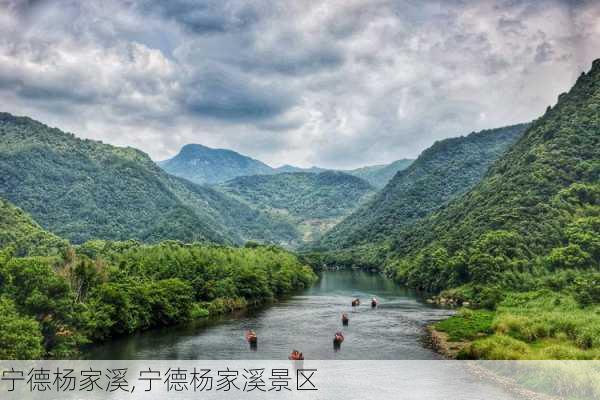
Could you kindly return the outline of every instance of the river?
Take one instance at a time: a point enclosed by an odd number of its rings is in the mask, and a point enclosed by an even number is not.
[[[216,320],[212,319],[186,326],[157,329],[118,339],[94,347],[85,352],[84,357],[88,359],[189,359],[227,359],[285,359],[293,348],[302,351],[307,359],[377,360],[432,359],[441,357],[424,345],[424,328],[427,324],[444,318],[451,314],[450,310],[434,307],[426,303],[410,290],[400,287],[381,275],[359,271],[326,271],[321,274],[318,282],[312,287],[288,299],[260,309],[243,312]],[[254,329],[258,336],[258,347],[252,350],[243,338],[246,329]],[[338,329],[344,333],[345,339],[339,350],[333,348],[333,336]],[[352,297],[360,297],[362,305],[353,309],[350,304]],[[342,312],[348,313],[350,320],[348,326],[342,326],[341,317]],[[372,309],[368,300],[376,296],[380,303],[378,307]]]

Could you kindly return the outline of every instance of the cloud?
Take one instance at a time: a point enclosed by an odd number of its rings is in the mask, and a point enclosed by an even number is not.
[[[210,117],[231,122],[262,120],[267,119],[281,114],[294,105],[296,101],[293,94],[289,93],[283,88],[273,85],[253,83],[251,77],[245,76],[235,72],[217,68],[204,68],[196,72],[195,77],[185,84],[190,88],[186,91],[184,102],[187,110],[200,116]]]
[[[0,0],[0,90],[4,111],[25,114],[80,135],[119,145],[133,145],[159,160],[173,155],[183,145],[191,142],[237,150],[275,165],[283,163],[345,168],[416,156],[436,140],[537,118],[600,54],[600,3],[593,1],[486,0],[482,1],[350,0],[305,1],[229,0],[190,1],[108,0],[101,2]]]

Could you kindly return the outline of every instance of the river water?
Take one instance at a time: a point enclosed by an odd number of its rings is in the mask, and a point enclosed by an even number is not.
[[[246,312],[216,320],[209,320],[182,327],[158,329],[114,340],[90,349],[83,356],[88,359],[163,359],[210,359],[214,360],[251,359],[269,360],[286,359],[293,348],[302,351],[306,359],[377,360],[434,359],[441,357],[424,345],[424,328],[427,324],[444,318],[451,314],[450,310],[434,307],[427,304],[410,290],[400,287],[380,275],[359,271],[328,271],[322,273],[318,282],[312,287],[288,299],[261,309]],[[251,349],[244,339],[246,329],[254,329],[258,336],[257,349]],[[344,333],[345,339],[340,349],[333,349],[333,335],[340,330]],[[350,317],[349,326],[342,326],[341,315],[345,311]],[[358,308],[351,307],[352,297],[359,297],[363,302]],[[372,310],[369,300],[375,296],[381,304]]]

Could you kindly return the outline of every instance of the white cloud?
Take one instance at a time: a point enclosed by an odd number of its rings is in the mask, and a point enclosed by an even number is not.
[[[411,0],[247,1],[230,0],[150,2],[142,0],[93,2],[0,0],[0,91],[4,111],[28,115],[55,126],[110,143],[139,147],[158,160],[173,155],[182,145],[192,142],[235,149],[274,164],[320,165],[343,168],[415,156],[437,139],[534,119],[600,55],[600,3],[592,1],[415,1]]]

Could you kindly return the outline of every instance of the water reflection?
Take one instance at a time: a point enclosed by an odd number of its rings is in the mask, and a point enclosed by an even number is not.
[[[91,349],[83,356],[98,359],[286,359],[293,348],[302,351],[307,359],[429,359],[439,357],[422,345],[423,325],[447,316],[450,311],[432,307],[419,300],[413,292],[401,287],[379,275],[357,271],[322,272],[320,280],[312,287],[294,297],[266,308],[243,313],[218,320],[205,321],[183,327],[154,330],[114,341]],[[260,338],[260,346],[249,346],[244,333],[253,329]],[[332,337],[338,331],[342,331],[344,336],[343,351],[338,348],[332,348]],[[345,326],[340,316],[345,313],[353,322]],[[355,297],[362,300],[360,306],[352,307],[351,302]],[[371,300],[375,296],[378,300],[378,307],[371,307]]]

